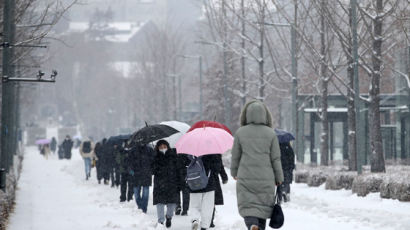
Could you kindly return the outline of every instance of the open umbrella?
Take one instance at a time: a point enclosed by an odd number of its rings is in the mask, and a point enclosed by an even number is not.
[[[190,155],[199,156],[211,154],[221,154],[232,148],[233,144],[233,136],[224,130],[217,128],[205,127],[192,130],[192,131],[185,134],[180,138],[176,144],[177,153],[190,154]]]
[[[200,128],[209,127],[218,128],[222,129],[226,131],[230,134],[232,135],[232,133],[228,127],[223,124],[222,124],[218,122],[212,121],[203,120],[198,122],[197,122],[194,124],[192,126],[188,131],[189,132],[195,129]]]
[[[108,139],[107,143],[110,145],[120,145],[124,142],[126,142],[129,138],[130,140],[131,134],[128,135],[123,135],[113,136]]]
[[[157,125],[150,125],[145,127],[141,129],[136,132],[131,136],[130,141],[134,143],[147,144],[154,141],[168,137],[176,133],[178,133],[178,130],[167,125],[159,124],[155,124]]]
[[[42,145],[49,144],[52,142],[48,139],[40,139],[36,141],[35,144],[38,145]]]
[[[187,124],[182,122],[176,121],[165,121],[160,123],[160,124],[167,125],[179,131],[179,132],[172,135],[163,139],[165,140],[170,144],[171,148],[175,148],[175,145],[180,138],[190,129],[190,126]],[[156,144],[155,142],[154,144]]]
[[[295,140],[295,137],[289,132],[283,130],[275,129],[275,132],[278,138],[279,143],[287,143],[291,141]]]

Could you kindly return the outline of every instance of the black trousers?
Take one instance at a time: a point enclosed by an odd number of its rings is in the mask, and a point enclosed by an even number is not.
[[[245,222],[246,226],[247,226],[248,230],[251,229],[251,226],[254,225],[258,226],[260,230],[265,230],[266,226],[266,219],[263,219],[255,217],[246,217],[244,218]]]
[[[110,174],[112,185],[112,187],[117,186],[121,185],[120,184],[120,174],[118,169],[113,167],[112,169],[111,167]]]
[[[184,188],[180,189],[179,193],[178,191],[178,200],[177,207],[181,208],[181,191],[182,193],[182,210],[187,211],[189,210],[190,196],[190,191],[187,185]]]
[[[102,165],[100,161],[98,160],[97,159],[96,164],[97,179],[99,182],[102,178],[103,179]]]
[[[120,175],[121,177],[120,181],[121,179],[120,189],[121,193],[120,200],[123,201],[128,201],[132,199],[133,193],[133,186],[131,182],[131,175],[130,175],[127,173],[121,173]],[[128,188],[128,192],[127,190]]]

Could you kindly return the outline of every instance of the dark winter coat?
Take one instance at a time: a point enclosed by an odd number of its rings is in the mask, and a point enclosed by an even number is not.
[[[191,161],[188,156],[189,155],[183,154],[177,154],[177,166],[179,171],[180,179],[179,184],[178,182],[179,189],[185,188],[186,184],[187,168],[189,165]]]
[[[129,166],[129,162],[128,151],[127,152],[124,148],[118,147],[119,148],[114,151],[117,165],[120,173],[127,173],[128,171]]]
[[[58,149],[58,157],[59,159],[63,159],[64,157],[64,150],[61,144],[60,146],[59,144]]]
[[[215,184],[215,205],[224,205],[224,202],[223,193],[219,177],[220,176],[222,180],[222,182],[228,181],[228,177],[222,162],[222,158],[221,156],[219,157],[220,161],[221,169],[219,173],[212,173],[212,177],[213,176],[216,183]]]
[[[71,158],[71,153],[73,146],[73,141],[70,139],[65,139],[63,143],[62,142],[62,146],[64,150],[64,154],[66,158]]]
[[[204,193],[214,191],[217,189],[217,181],[214,175],[214,174],[219,175],[222,166],[222,162],[220,159],[220,154],[213,154],[211,155],[206,155],[201,157],[207,175],[209,175],[209,171],[211,171],[211,174],[208,181],[207,187],[204,189],[196,191],[191,191],[191,193]]]
[[[281,156],[281,160],[284,177],[284,183],[288,184],[292,183],[293,179],[293,171],[295,168],[295,155],[290,143],[280,143]]]
[[[144,146],[138,146],[133,148],[130,154],[130,168],[133,173],[131,173],[134,186],[152,186],[152,165],[155,155],[154,150],[150,146],[146,145]]]
[[[178,184],[180,180],[180,173],[177,166],[177,155],[175,149],[169,149],[165,154],[159,151],[156,151],[156,156],[152,165],[154,178],[153,199],[153,205],[160,204],[178,203]]]
[[[50,148],[52,152],[55,152],[57,148],[57,142],[55,138],[53,137],[50,144]]]

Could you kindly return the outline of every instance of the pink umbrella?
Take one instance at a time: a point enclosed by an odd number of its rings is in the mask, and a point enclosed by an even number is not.
[[[190,155],[199,156],[211,154],[221,154],[232,148],[233,144],[233,137],[226,131],[222,129],[218,128],[205,127],[203,128],[199,128],[185,134],[180,138],[176,144],[177,153],[190,154]]]
[[[40,139],[36,141],[35,144],[40,145],[50,144],[52,142],[48,139]]]

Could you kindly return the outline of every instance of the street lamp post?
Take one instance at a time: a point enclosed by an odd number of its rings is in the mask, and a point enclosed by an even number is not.
[[[292,86],[292,90],[291,88],[292,96],[291,98],[292,102],[292,132],[297,135],[296,142],[296,149],[298,154],[298,158],[301,159],[303,158],[303,147],[298,130],[298,102],[297,98],[298,94],[298,82],[297,69],[296,46],[296,29],[294,24],[284,23],[263,23],[268,26],[285,27],[290,28],[291,44],[291,64]]]
[[[200,55],[196,56],[184,55],[178,55],[179,57],[186,58],[197,58],[199,61],[199,95],[199,110],[200,120],[203,120],[203,83],[203,62],[203,57]]]
[[[177,106],[176,97],[177,96],[174,96],[175,107],[178,108],[178,120],[182,121],[182,82],[180,74],[166,74],[166,76],[174,78],[173,79],[173,85],[174,95],[177,95],[176,94],[176,86],[175,79],[178,78],[178,96],[179,106]]]

